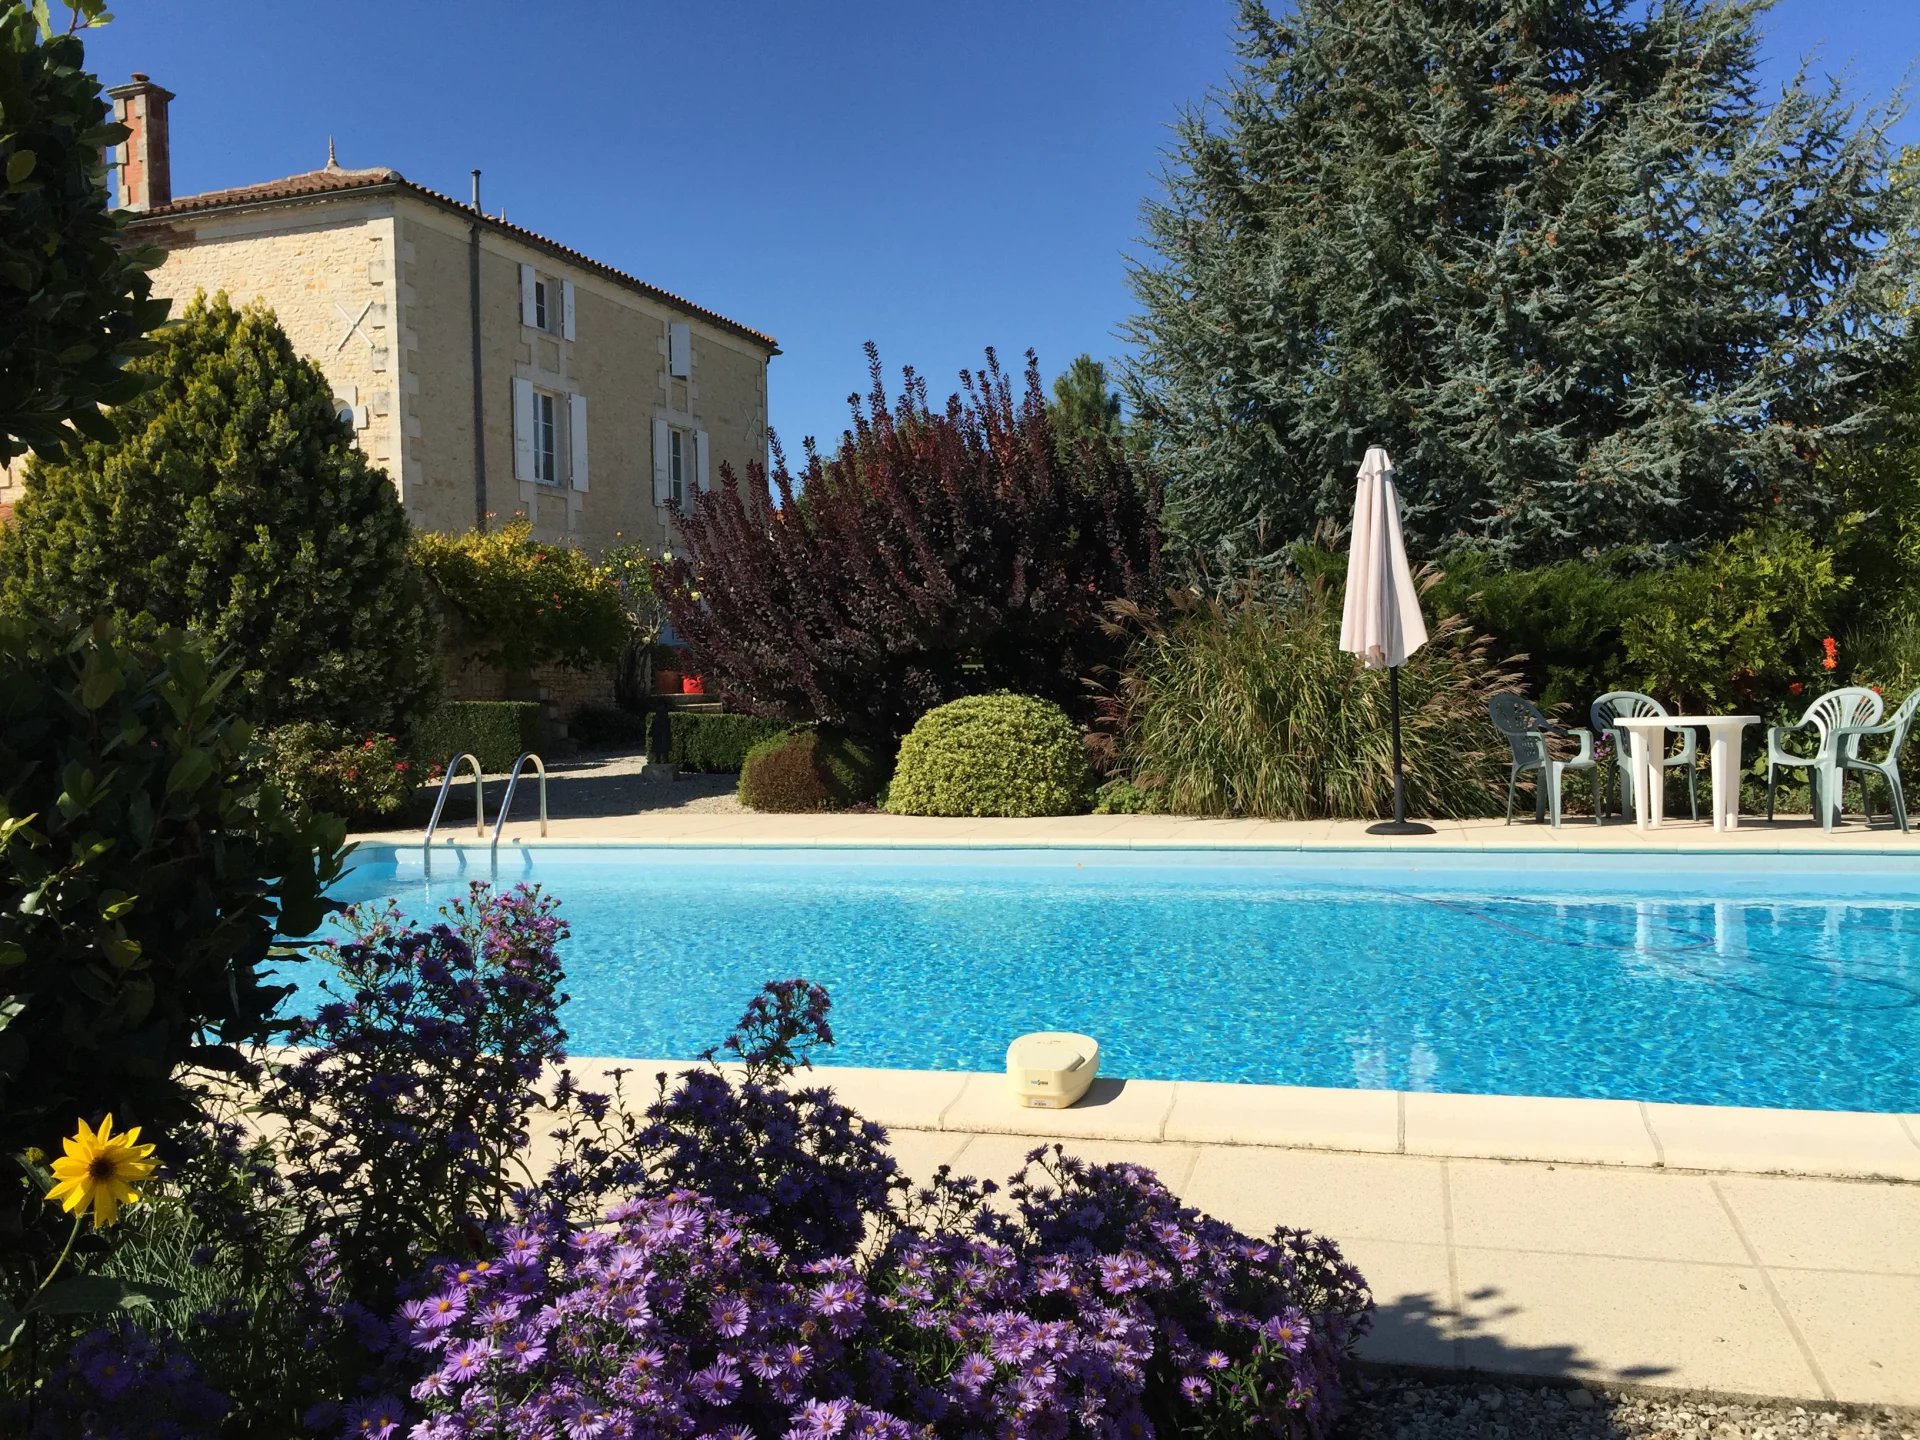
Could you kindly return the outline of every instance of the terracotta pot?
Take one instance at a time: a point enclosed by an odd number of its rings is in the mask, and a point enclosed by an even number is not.
[[[682,676],[680,671],[668,669],[658,669],[655,673],[655,689],[658,694],[681,694]]]
[[[682,693],[702,696],[705,692],[704,676],[688,674],[682,677]]]

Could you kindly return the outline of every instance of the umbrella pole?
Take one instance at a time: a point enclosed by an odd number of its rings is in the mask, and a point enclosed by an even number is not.
[[[1391,821],[1377,823],[1369,827],[1367,833],[1381,835],[1429,835],[1435,833],[1431,826],[1406,820],[1399,689],[1397,666],[1389,666],[1389,681],[1394,781],[1394,815]]]

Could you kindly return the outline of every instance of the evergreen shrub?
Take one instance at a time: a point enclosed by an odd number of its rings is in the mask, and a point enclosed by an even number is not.
[[[1079,732],[1059,707],[1041,699],[1002,693],[961,698],[926,713],[902,741],[886,804],[892,813],[947,816],[1018,817],[1086,813],[1091,802],[1092,775]]]
[[[810,812],[841,809],[873,799],[885,774],[872,748],[837,731],[810,729],[767,738],[754,745],[745,756],[738,791],[741,803],[750,809],[768,812]]]
[[[422,770],[439,773],[454,755],[463,751],[474,753],[486,773],[507,773],[520,755],[543,744],[543,707],[534,701],[444,701],[425,714],[412,730],[410,748],[415,762]]]
[[[75,443],[59,461],[31,459],[13,524],[0,537],[0,597],[9,607],[42,614],[110,614],[141,630],[186,629],[220,662],[240,667],[225,702],[258,726],[317,719],[361,732],[399,733],[423,706],[436,683],[433,620],[419,572],[409,559],[410,526],[390,478],[368,461],[338,414],[332,386],[316,364],[299,356],[269,309],[256,304],[237,310],[223,296],[197,298],[130,368],[153,381],[151,388],[107,413],[112,438]]]

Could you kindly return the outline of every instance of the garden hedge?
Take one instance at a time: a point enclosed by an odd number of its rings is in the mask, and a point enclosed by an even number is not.
[[[1091,800],[1092,776],[1080,734],[1059,706],[1036,698],[1005,693],[966,697],[928,711],[902,741],[886,807],[892,813],[949,816],[1018,817],[1086,813]]]
[[[415,724],[410,748],[422,767],[441,767],[458,752],[472,752],[488,774],[508,772],[522,752],[538,749],[542,738],[542,706],[534,701],[448,701],[433,708]]]
[[[749,809],[765,812],[798,813],[837,810],[873,799],[885,777],[884,764],[869,746],[838,731],[806,729],[761,740],[747,752],[738,789],[740,802]]]
[[[709,712],[674,713],[671,720],[672,734],[668,760],[686,770],[707,773],[737,773],[744,767],[747,752],[758,742],[789,732],[793,727],[789,722],[761,717]]]

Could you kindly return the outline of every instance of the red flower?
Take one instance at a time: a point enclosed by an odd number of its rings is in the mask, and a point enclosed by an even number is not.
[[[1833,636],[1828,636],[1823,641],[1824,657],[1822,663],[1823,668],[1828,671],[1837,670],[1837,643]]]
[[[1803,692],[1803,686],[1801,682],[1795,681],[1790,683],[1788,687],[1789,693],[1797,696]]]

